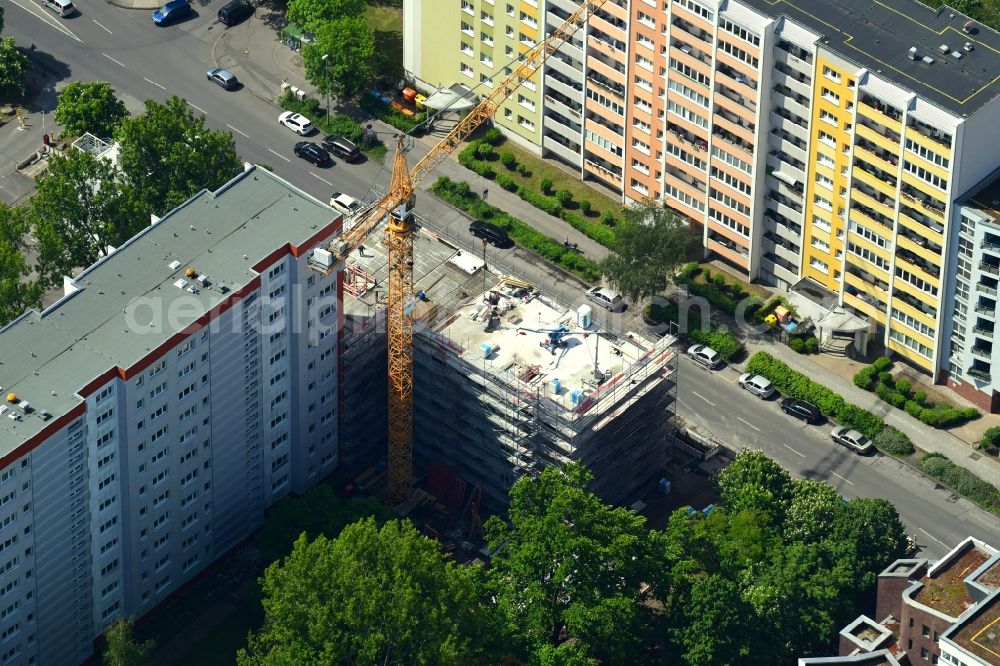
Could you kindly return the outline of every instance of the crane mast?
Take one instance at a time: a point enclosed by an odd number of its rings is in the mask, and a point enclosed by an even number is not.
[[[332,250],[338,263],[344,261],[385,218],[389,217],[384,241],[388,249],[387,331],[388,335],[388,409],[387,500],[395,505],[408,500],[412,492],[413,389],[413,325],[410,301],[413,295],[413,217],[414,189],[486,120],[492,118],[500,104],[541,68],[547,58],[574,35],[593,12],[608,0],[585,0],[568,18],[545,39],[522,52],[511,72],[434,146],[411,170],[407,168],[403,134],[397,137],[390,187],[386,195],[357,219],[353,227],[340,237]]]

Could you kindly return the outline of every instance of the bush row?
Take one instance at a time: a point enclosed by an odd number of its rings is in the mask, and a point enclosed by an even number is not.
[[[405,132],[411,132],[427,118],[427,111],[419,111],[413,116],[406,115],[381,100],[369,94],[363,94],[360,99],[359,107],[374,117],[391,125],[396,128]]]
[[[745,351],[744,343],[730,332],[717,330],[704,331],[699,329],[692,329],[686,335],[695,342],[706,345],[718,352],[725,361],[731,361]]]
[[[761,305],[761,300],[746,293],[738,282],[727,283],[724,275],[720,273],[713,276],[707,269],[703,269],[693,262],[683,266],[674,277],[674,283],[685,285],[690,295],[704,298],[712,306],[720,309],[731,316],[736,316],[741,303],[745,303],[743,315],[752,318]],[[699,282],[694,279],[701,272],[705,282]]]
[[[598,280],[602,275],[597,263],[575,251],[566,249],[561,242],[544,235],[519,220],[488,204],[472,191],[468,183],[453,181],[446,177],[440,177],[431,188],[437,196],[474,217],[479,219],[488,221],[505,230],[514,242],[590,282]]]
[[[937,453],[929,453],[920,458],[920,466],[928,475],[938,480],[956,492],[994,513],[1000,515],[1000,490],[985,481],[966,469],[956,465],[945,456]]]
[[[817,338],[811,335],[806,336],[793,336],[788,339],[788,346],[794,351],[801,354],[814,354],[819,352],[819,342]]]
[[[874,443],[880,450],[896,456],[905,456],[914,453],[915,448],[911,441],[906,434],[891,426],[887,426],[872,438]]]
[[[854,384],[860,388],[873,392],[881,399],[896,408],[905,410],[911,416],[932,427],[944,428],[960,424],[980,416],[980,412],[974,408],[957,408],[929,403],[925,392],[913,390],[910,382],[905,380],[894,380],[891,373],[892,361],[887,357],[879,357],[872,364],[861,369],[853,377]]]
[[[758,352],[751,357],[746,366],[747,372],[760,374],[771,380],[784,395],[808,401],[818,406],[824,415],[844,426],[857,430],[872,439],[885,427],[881,418],[855,405],[848,403],[839,395],[828,388],[813,381],[804,375],[792,369],[766,352]]]

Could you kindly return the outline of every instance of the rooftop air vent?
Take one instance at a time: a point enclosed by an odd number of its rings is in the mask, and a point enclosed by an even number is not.
[[[954,59],[958,60],[962,58],[964,54],[960,51],[954,51],[950,54]]]
[[[187,283],[186,281],[182,279],[178,279],[173,285],[179,289],[183,289],[187,287]]]
[[[52,417],[51,413],[50,413],[46,410],[41,410],[39,413],[40,418],[44,421],[49,421]]]
[[[929,64],[933,64],[935,61],[935,59],[929,56],[924,56],[923,58],[923,62],[929,65]]]
[[[946,54],[950,51],[950,47],[946,44],[943,44],[938,47],[938,49],[942,54]]]
[[[174,271],[181,267],[181,262],[174,260],[168,264],[168,269],[169,267],[171,271]]]
[[[973,46],[971,42],[965,42],[964,46],[963,44],[963,48],[966,52],[970,52],[973,50]]]
[[[912,60],[918,60],[917,48],[915,46],[910,48],[908,51],[908,57]]]

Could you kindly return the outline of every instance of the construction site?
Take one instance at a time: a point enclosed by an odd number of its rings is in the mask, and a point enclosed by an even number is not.
[[[414,320],[413,350],[414,400],[414,470],[417,487],[467,515],[470,504],[489,513],[505,511],[509,488],[520,476],[537,474],[545,467],[579,460],[595,474],[592,490],[616,505],[632,501],[653,487],[664,464],[673,429],[676,377],[676,353],[672,336],[650,342],[626,331],[599,330],[581,293],[577,304],[558,303],[534,286],[427,232],[414,235],[414,298],[407,306]],[[373,244],[352,255],[345,273],[345,310],[347,322],[343,363],[342,462],[349,471],[385,465],[385,345],[384,306],[387,257],[383,247]]]

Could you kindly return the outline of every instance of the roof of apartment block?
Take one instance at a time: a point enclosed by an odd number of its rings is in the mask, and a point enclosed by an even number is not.
[[[959,617],[973,602],[965,582],[966,578],[984,564],[993,555],[970,542],[965,550],[945,563],[934,566],[933,577],[927,575],[919,581],[923,584],[913,599],[918,602],[954,618]]]
[[[961,203],[966,206],[980,210],[992,217],[994,222],[1000,224],[1000,169],[992,174],[979,186],[969,194],[962,198]]]
[[[785,15],[824,36],[824,44],[832,50],[957,115],[971,115],[1000,93],[1000,34],[977,22],[972,22],[972,34],[963,33],[963,28],[971,19],[946,6],[935,10],[915,0],[894,0],[890,3],[867,0],[742,0],[762,12],[775,18]],[[916,47],[917,59],[910,59],[909,52],[912,47]],[[964,51],[965,42],[971,43],[972,51]],[[926,56],[935,60],[929,64],[922,59]],[[957,59],[951,53],[959,53],[962,57]],[[940,51],[947,44],[947,53]]]
[[[0,331],[0,383],[9,412],[0,419],[0,456],[6,455],[44,428],[41,409],[58,418],[82,402],[77,392],[99,376],[116,367],[127,369],[231,295],[231,291],[244,286],[258,274],[251,268],[280,248],[304,244],[337,218],[340,214],[266,170],[253,166],[215,192],[202,191],[127,242],[112,255],[81,273],[72,283],[78,290],[41,312],[30,311]],[[34,411],[17,421],[8,417],[20,408],[6,401],[8,391],[29,402]],[[188,267],[209,280],[205,288],[185,276]]]
[[[970,616],[950,629],[945,635],[970,653],[984,660],[988,663],[1000,666],[1000,594],[995,593],[981,604]]]

